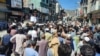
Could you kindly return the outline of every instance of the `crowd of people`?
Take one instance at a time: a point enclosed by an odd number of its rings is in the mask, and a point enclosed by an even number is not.
[[[88,25],[84,26],[78,25],[76,23],[71,25],[71,24],[66,26],[66,25],[56,22],[57,23],[50,22],[42,25],[41,23],[41,25],[37,25],[37,24],[32,22],[28,22],[24,27],[20,24],[15,23],[11,24],[7,30],[7,34],[0,38],[0,56],[11,56],[12,53],[14,53],[14,56],[100,56],[100,27],[94,25],[92,26],[86,26]]]

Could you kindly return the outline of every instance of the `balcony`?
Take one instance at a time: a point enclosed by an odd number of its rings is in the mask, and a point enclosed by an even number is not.
[[[87,7],[89,5],[85,4],[80,5],[83,7]]]

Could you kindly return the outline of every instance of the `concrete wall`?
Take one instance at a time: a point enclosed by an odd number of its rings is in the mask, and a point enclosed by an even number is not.
[[[5,20],[6,18],[5,12],[0,12],[0,20]],[[2,3],[0,3],[0,9],[7,9],[6,5]]]

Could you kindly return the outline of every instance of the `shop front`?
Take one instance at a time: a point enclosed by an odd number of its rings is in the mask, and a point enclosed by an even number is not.
[[[24,14],[23,11],[23,3],[22,5],[23,1],[22,3],[23,0],[11,0],[9,1],[7,0],[7,4],[11,5],[7,7],[10,8],[8,9],[12,11],[9,13],[8,13],[7,17],[9,18],[8,21],[22,21],[23,19]]]
[[[90,15],[88,16],[90,19],[92,23],[96,24],[100,24],[100,10],[95,10],[97,11],[94,11],[88,14]]]
[[[12,11],[12,12],[8,14],[8,18],[10,19],[7,20],[13,21],[17,21],[18,22],[23,20],[24,13],[20,11]]]

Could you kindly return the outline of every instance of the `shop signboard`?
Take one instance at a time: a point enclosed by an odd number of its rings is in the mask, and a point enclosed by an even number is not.
[[[0,0],[0,3],[6,3],[6,0]]]
[[[14,8],[18,8],[22,9],[22,0],[11,0],[11,7]]]
[[[41,7],[41,12],[44,13],[49,13],[49,9]]]
[[[22,12],[16,11],[12,11],[12,15],[18,15],[22,16],[24,14]]]

